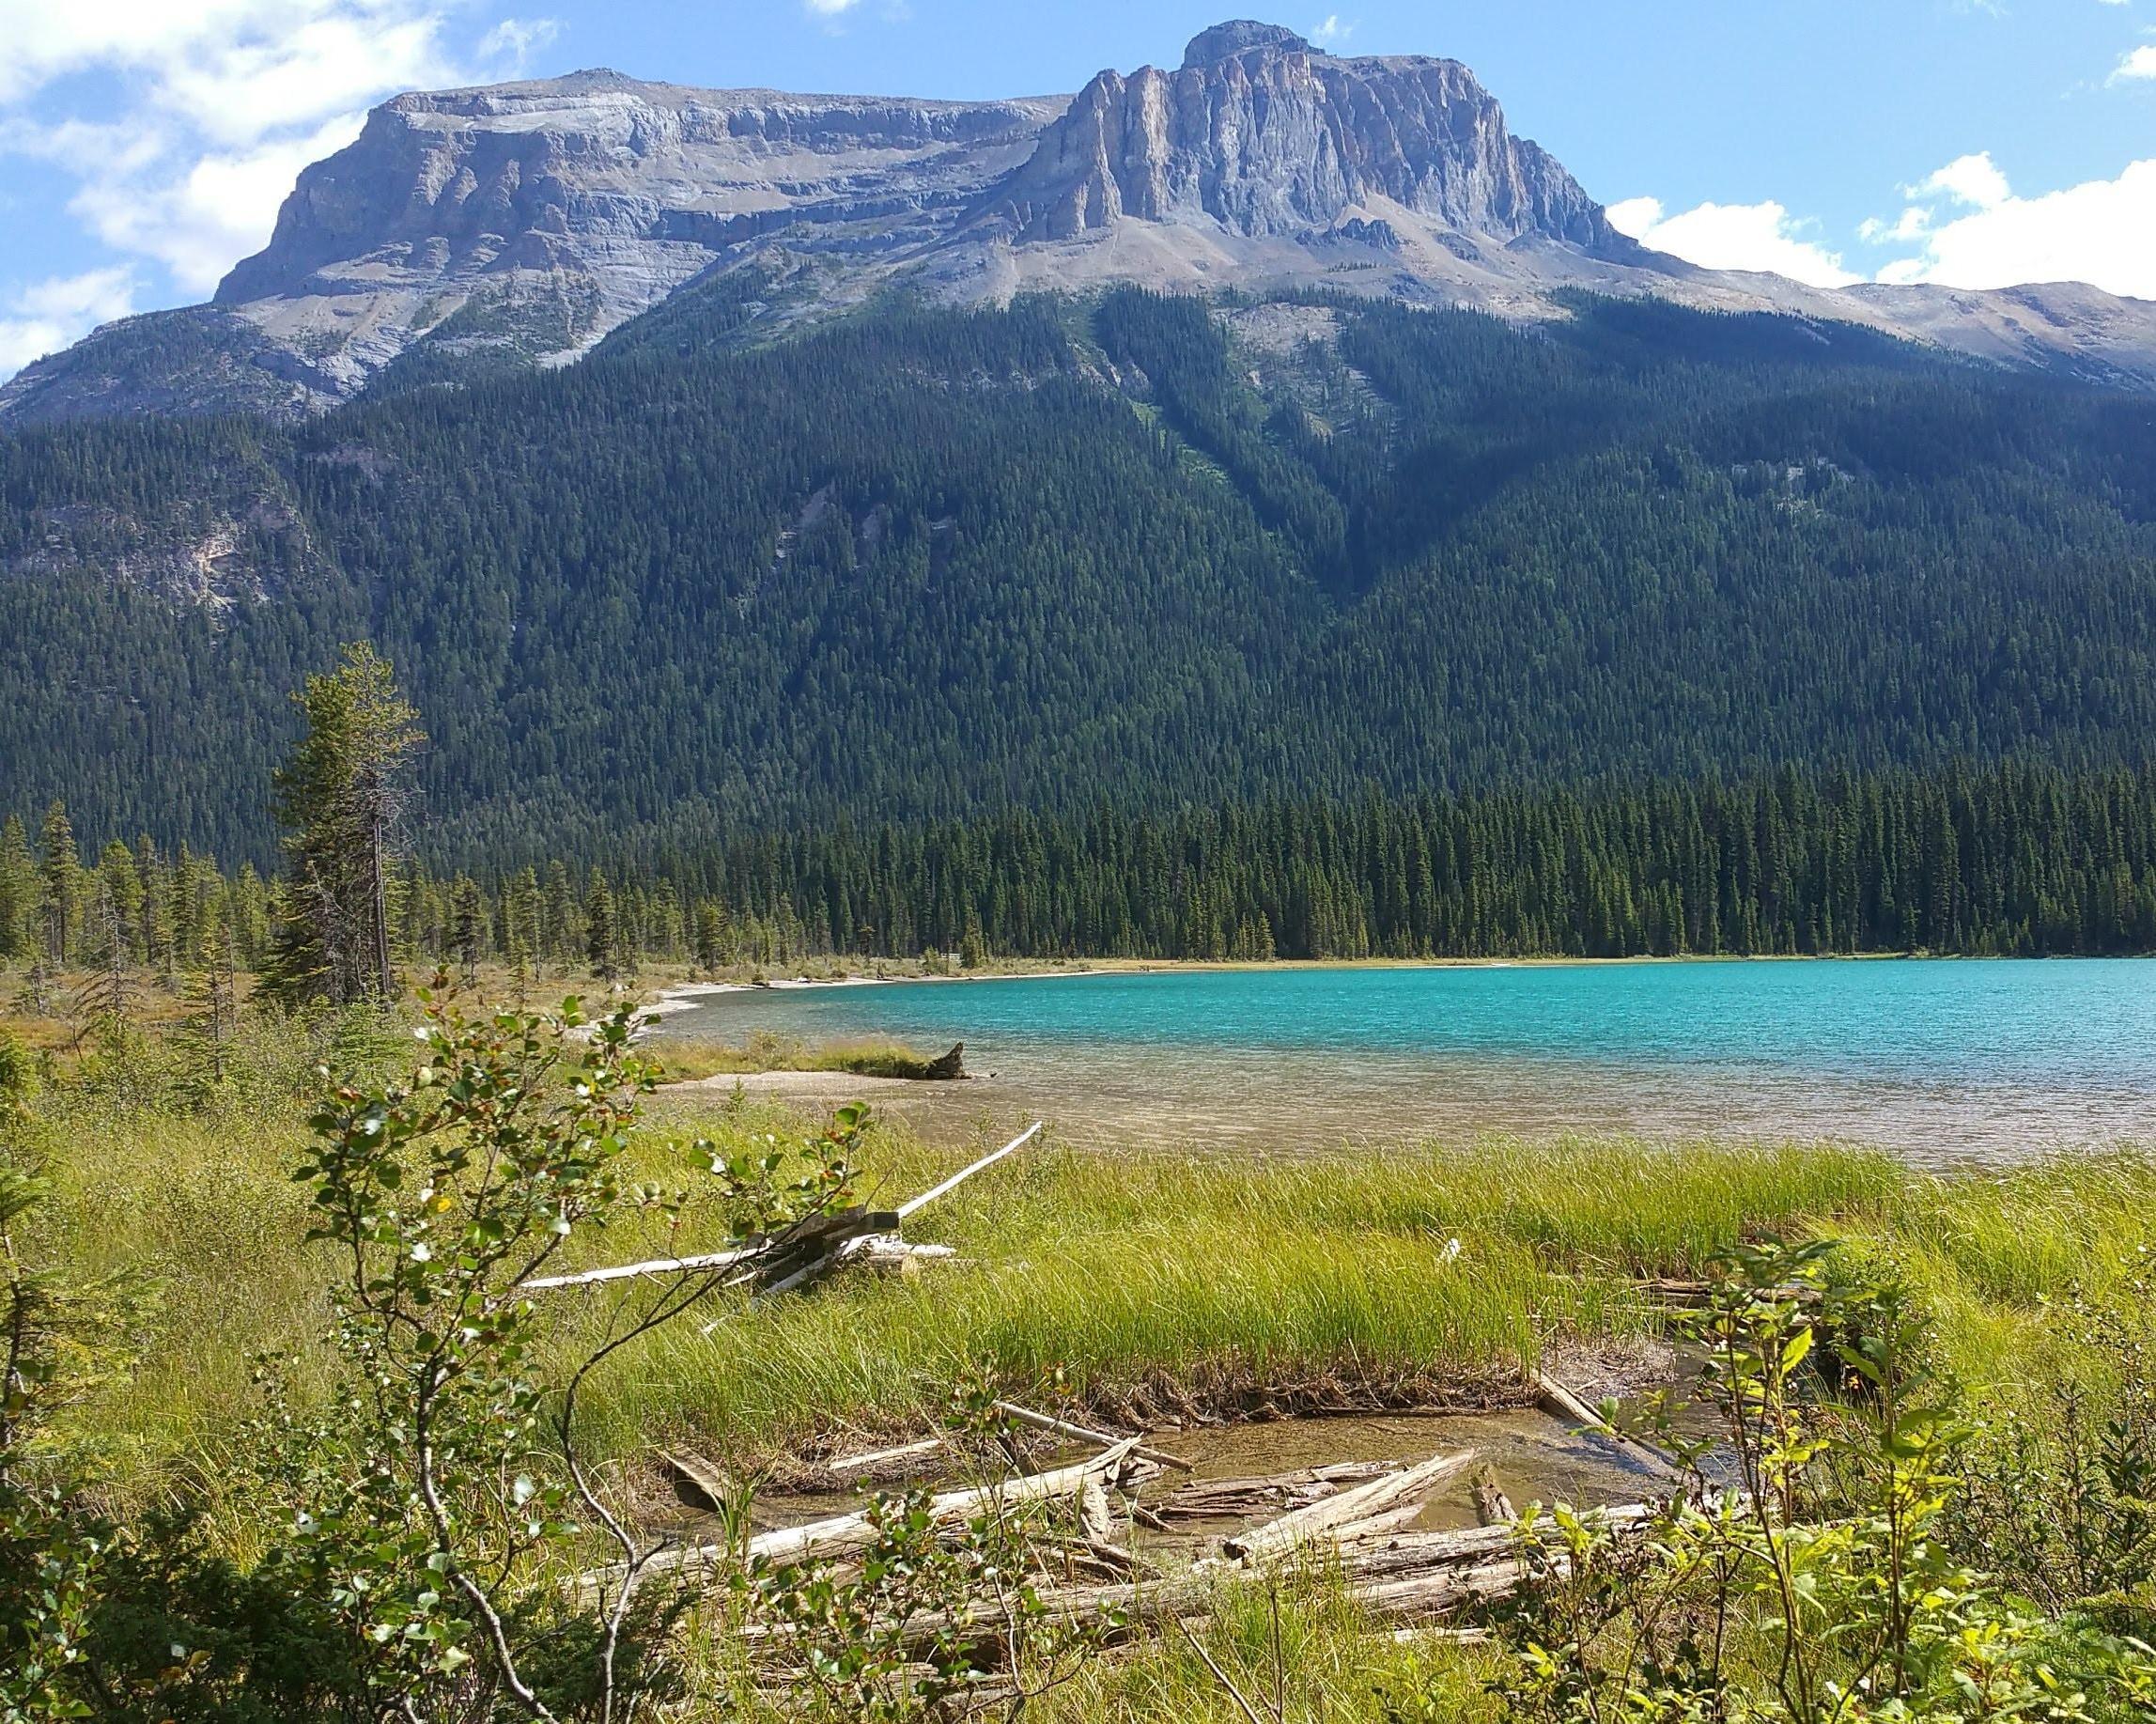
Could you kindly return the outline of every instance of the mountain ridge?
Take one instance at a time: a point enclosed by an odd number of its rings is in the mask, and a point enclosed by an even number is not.
[[[957,303],[1002,303],[1028,290],[1089,291],[1118,283],[1197,292],[1330,288],[1418,305],[1477,307],[1522,323],[1564,317],[1568,290],[1661,299],[1707,310],[1775,311],[1862,326],[1992,363],[2057,369],[2104,381],[2156,387],[2156,306],[2067,283],[1978,294],[1929,287],[1812,288],[1774,277],[1705,271],[1637,246],[1548,151],[1512,132],[1500,105],[1462,63],[1429,55],[1331,56],[1282,26],[1233,20],[1194,37],[1179,68],[1101,71],[1076,95],[975,101],[694,88],[595,69],[554,79],[399,95],[373,110],[355,143],[303,170],[264,250],[235,265],[208,306],[146,314],[105,328],[0,386],[0,427],[116,414],[239,411],[304,418],[392,377],[440,382],[569,362],[688,286],[752,268],[781,287],[749,319],[759,331],[860,305],[895,284]]]

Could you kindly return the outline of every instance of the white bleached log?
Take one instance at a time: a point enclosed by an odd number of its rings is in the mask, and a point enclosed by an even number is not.
[[[520,1284],[524,1291],[538,1291],[575,1286],[591,1285],[623,1280],[730,1267],[754,1255],[760,1248],[755,1247],[681,1257],[663,1258],[573,1273],[531,1279]]]
[[[827,1463],[828,1470],[842,1474],[863,1469],[890,1462],[926,1456],[941,1449],[944,1439],[938,1436],[904,1445],[834,1459]]]
[[[1537,1371],[1535,1379],[1538,1391],[1538,1405],[1547,1413],[1600,1434],[1651,1468],[1674,1477],[1680,1470],[1669,1455],[1616,1430],[1602,1415],[1546,1372]]]
[[[929,1500],[930,1517],[939,1525],[958,1525],[993,1506],[1008,1506],[1074,1496],[1088,1477],[1109,1477],[1117,1473],[1136,1447],[1135,1439],[1126,1439],[1084,1461],[1043,1473],[1015,1477],[988,1486],[939,1493]],[[749,1541],[745,1554],[751,1560],[793,1562],[841,1556],[870,1544],[876,1534],[866,1513],[853,1513],[762,1533]],[[707,1544],[681,1546],[662,1553],[644,1567],[646,1573],[661,1573],[724,1561],[727,1548]],[[601,1571],[582,1577],[587,1585],[619,1571]]]
[[[998,1400],[993,1405],[995,1409],[1018,1421],[1070,1439],[1106,1446],[1121,1440],[1113,1435],[1095,1431],[1055,1417],[1031,1410],[1007,1401]],[[1133,1452],[1140,1457],[1165,1467],[1187,1472],[1193,1470],[1193,1464],[1182,1458],[1140,1443]]]
[[[1037,1136],[1043,1128],[1043,1122],[1036,1121],[1023,1132],[998,1150],[975,1161],[940,1183],[899,1206],[896,1213],[902,1221],[928,1204],[947,1194],[969,1178],[1004,1158]]]
[[[1078,1495],[1080,1526],[1089,1544],[1095,1545],[1115,1545],[1125,1526],[1113,1513],[1105,1485],[1098,1474],[1088,1474],[1080,1483]]]
[[[1410,1502],[1419,1504],[1438,1483],[1471,1464],[1478,1456],[1474,1450],[1443,1454],[1301,1508],[1229,1539],[1224,1546],[1228,1554],[1248,1563],[1260,1561],[1316,1538],[1339,1537],[1342,1530],[1376,1518]]]
[[[1494,1468],[1486,1464],[1478,1469],[1473,1485],[1478,1517],[1484,1526],[1508,1524],[1517,1518],[1516,1511],[1503,1489]]]

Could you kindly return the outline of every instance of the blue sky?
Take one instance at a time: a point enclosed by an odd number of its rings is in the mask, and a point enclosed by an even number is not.
[[[1323,0],[1303,9],[1260,11],[1342,54],[1424,53],[1464,59],[1500,98],[1515,129],[1550,148],[1626,227],[1663,248],[1720,268],[1769,268],[1823,283],[1879,278],[1983,287],[2069,278],[2156,299],[2156,0]],[[226,267],[262,243],[297,167],[354,136],[366,107],[399,89],[605,67],[680,83],[969,98],[1073,90],[1099,68],[1177,62],[1187,37],[1231,12],[1229,5],[1128,0],[1015,7],[988,0],[0,0],[0,377],[107,318],[205,298]]]

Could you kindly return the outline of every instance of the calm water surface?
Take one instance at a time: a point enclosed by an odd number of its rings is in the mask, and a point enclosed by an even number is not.
[[[666,1023],[666,1033],[738,1038],[760,1027],[818,1040],[874,1033],[935,1050],[963,1039],[969,1066],[994,1079],[902,1100],[931,1125],[1045,1111],[1071,1136],[1299,1148],[1346,1141],[1611,1132],[1867,1141],[1931,1158],[1997,1157],[2156,1138],[2156,964],[2137,961],[1879,960],[1178,971],[757,990],[704,996]]]

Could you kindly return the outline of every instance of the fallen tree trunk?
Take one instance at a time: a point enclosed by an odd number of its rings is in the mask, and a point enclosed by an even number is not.
[[[1136,1439],[1125,1439],[1088,1460],[1047,1472],[1007,1479],[995,1484],[938,1494],[930,1499],[929,1514],[940,1525],[962,1523],[989,1507],[1047,1500],[1076,1495],[1088,1478],[1106,1478],[1118,1472],[1136,1448]],[[748,1560],[778,1563],[830,1559],[857,1551],[873,1542],[876,1530],[867,1513],[858,1512],[758,1534],[748,1542],[744,1554]],[[660,1553],[646,1565],[645,1573],[675,1572],[703,1563],[715,1564],[729,1558],[728,1547],[706,1544],[681,1546]],[[604,1578],[606,1570],[584,1580]]]
[[[1025,1424],[1077,1441],[1090,1442],[1105,1446],[1123,1440],[1110,1434],[1096,1431],[999,1399],[992,1404],[996,1410]],[[1140,1443],[1133,1452],[1140,1457],[1156,1464],[1187,1472],[1193,1470],[1193,1464],[1182,1458]]]
[[[1191,1483],[1146,1507],[1164,1520],[1249,1519],[1268,1509],[1277,1511],[1301,1506],[1336,1496],[1346,1487],[1398,1473],[1403,1468],[1393,1463],[1349,1462],[1278,1474]]]
[[[883,1450],[863,1452],[829,1461],[826,1465],[830,1471],[841,1474],[871,1468],[892,1462],[924,1457],[940,1450],[945,1445],[942,1436],[935,1436],[919,1441]]]
[[[762,1246],[754,1245],[720,1251],[683,1257],[662,1258],[580,1272],[537,1278],[520,1283],[523,1291],[540,1291],[567,1287],[598,1284],[614,1281],[729,1267],[755,1255]]]
[[[761,1296],[771,1297],[799,1288],[857,1255],[884,1266],[953,1254],[948,1247],[907,1244],[898,1235],[903,1220],[1032,1140],[1044,1127],[1038,1121],[1017,1137],[892,1211],[871,1211],[858,1207],[810,1217],[786,1233],[746,1240],[725,1250],[690,1256],[663,1258],[535,1279],[520,1283],[526,1292],[591,1285],[624,1280],[738,1267],[744,1270],[729,1284],[756,1281]]]
[[[1677,1476],[1681,1469],[1670,1456],[1615,1429],[1603,1416],[1574,1392],[1547,1374],[1538,1371],[1535,1379],[1538,1391],[1538,1406],[1551,1415],[1597,1433],[1647,1466],[1670,1476]]]
[[[1036,1121],[1031,1126],[998,1150],[975,1161],[933,1188],[900,1205],[896,1213],[898,1219],[902,1221],[931,1203],[945,1195],[974,1175],[1006,1157],[1039,1134],[1043,1128],[1043,1122]]]
[[[1317,1537],[1338,1536],[1357,1523],[1374,1520],[1407,1503],[1418,1507],[1436,1484],[1475,1461],[1475,1450],[1438,1456],[1292,1512],[1225,1541],[1228,1554],[1249,1563],[1258,1562]]]
[[[1484,1526],[1508,1524],[1517,1518],[1513,1506],[1502,1488],[1494,1468],[1486,1464],[1478,1469],[1473,1486],[1478,1516]]]
[[[1533,1573],[1517,1527],[1492,1527],[1404,1534],[1341,1546],[1332,1569],[1357,1604],[1381,1623],[1425,1622],[1516,1594]],[[1107,1583],[1039,1587],[1036,1595],[1050,1616],[1071,1628],[1120,1637],[1171,1619],[1192,1623],[1213,1612],[1220,1587],[1246,1577],[1236,1566],[1211,1560],[1157,1578],[1143,1576]],[[988,1639],[1007,1626],[1002,1614],[984,1604],[959,1613],[926,1613],[908,1620],[900,1632],[907,1647],[925,1645],[949,1633],[977,1630]],[[1624,1535],[1637,1530],[1658,1512],[1652,1504],[1635,1503],[1587,1512],[1583,1518]],[[1542,1568],[1561,1576],[1569,1564],[1561,1551],[1545,1546]],[[765,1639],[788,1632],[783,1625],[750,1624],[749,1638]]]

